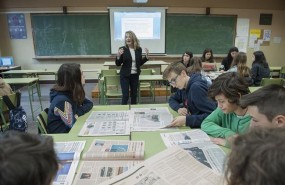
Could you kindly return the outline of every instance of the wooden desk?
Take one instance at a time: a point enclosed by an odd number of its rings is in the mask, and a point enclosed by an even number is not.
[[[35,94],[36,93],[37,93],[40,105],[40,107],[39,107],[42,112],[43,108],[42,107],[41,96],[39,83],[39,79],[37,78],[11,78],[7,79],[3,79],[5,82],[11,85],[23,85],[28,87],[28,90],[30,105],[32,117],[33,120],[35,120],[35,116],[34,114],[37,109],[34,110],[32,102],[33,100],[33,94]],[[36,87],[36,91],[35,93],[33,92],[33,88]]]
[[[3,78],[5,77],[12,76],[10,77],[24,75],[28,77],[32,77],[36,78],[40,75],[54,75],[55,77],[55,81],[57,78],[57,71],[51,70],[12,70],[8,71],[2,72],[3,76]]]
[[[156,74],[160,75],[162,70],[161,69],[162,65],[168,65],[168,63],[167,62],[161,61],[157,60],[159,61],[148,61],[143,65],[141,66],[142,70],[144,68],[150,68],[151,66],[152,70],[154,67],[155,69],[157,68],[160,70],[155,70],[156,72]],[[117,66],[116,67],[115,61],[106,61],[105,63],[104,61],[104,66],[108,66],[110,69],[113,68],[121,68]]]

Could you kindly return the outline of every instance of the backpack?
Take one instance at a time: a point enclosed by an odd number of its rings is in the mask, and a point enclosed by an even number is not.
[[[9,110],[9,117],[10,121],[9,130],[16,130],[21,132],[25,132],[27,129],[27,116],[25,111],[21,105],[20,107],[21,93],[19,92],[16,93],[17,98],[17,102],[16,107],[15,107],[8,96],[3,96],[3,100],[4,102],[7,106]]]

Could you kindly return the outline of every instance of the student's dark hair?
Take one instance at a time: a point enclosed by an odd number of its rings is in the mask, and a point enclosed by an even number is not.
[[[257,90],[250,94],[243,96],[242,97],[240,101],[242,107],[253,106],[257,106],[258,110],[260,113],[265,115],[268,119],[268,120],[272,121],[272,119],[278,115],[284,115],[285,117],[285,87],[276,84],[272,84],[263,87]]]
[[[256,51],[252,54],[255,56],[255,61],[254,59],[253,63],[258,63],[263,65],[265,69],[266,68],[269,68],[269,66],[267,62],[266,58],[263,52],[261,51]]]
[[[226,180],[228,185],[284,185],[285,183],[284,168],[285,170],[285,157],[284,159],[285,147],[284,143],[285,137],[285,128],[253,128],[246,134],[237,136],[232,145],[232,150],[230,154],[228,159],[227,168],[225,174]]]
[[[181,74],[182,70],[183,71],[187,72],[187,68],[179,61],[177,62],[173,62],[167,66],[163,73],[163,79],[167,79],[170,74],[170,73],[174,72],[176,74]]]
[[[21,184],[30,185],[50,185],[54,178],[57,172],[58,168],[58,163],[56,154],[54,149],[52,137],[48,136],[43,136],[26,133],[19,132],[15,131],[9,131],[0,136],[0,185],[17,185]]]
[[[233,59],[233,57],[231,55],[232,52],[239,52],[238,48],[234,46],[235,47],[231,47],[228,52],[227,57],[231,62]]]
[[[206,48],[203,53],[202,58],[201,56],[202,62],[205,62],[214,63],[214,59],[213,52],[211,48]],[[207,62],[205,56],[205,55],[207,55],[205,54],[210,52],[211,54],[211,56]]]
[[[235,104],[240,105],[239,101],[241,96],[248,94],[250,92],[248,87],[248,83],[241,77],[235,72],[228,72],[220,75],[214,80],[208,91],[208,96],[214,100],[215,100],[215,96],[222,94],[227,98],[228,98],[230,103],[234,103]]]
[[[193,73],[200,73],[202,70],[202,61],[200,57],[193,57],[192,59],[191,57],[190,64],[190,65],[187,69],[188,74],[191,75]]]
[[[190,56],[190,59],[193,58],[193,53],[190,51],[185,51],[182,55],[182,62],[183,60],[183,56],[186,54]]]
[[[67,91],[71,93],[73,100],[74,101],[79,105],[82,103],[85,97],[85,93],[81,79],[82,77],[80,66],[80,64],[76,63],[65,63],[61,65],[58,71],[57,76],[58,76],[56,85],[52,88],[55,89],[57,91]]]

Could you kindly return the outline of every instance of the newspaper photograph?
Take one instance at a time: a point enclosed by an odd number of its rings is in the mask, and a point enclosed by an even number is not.
[[[80,154],[82,151],[85,145],[85,141],[71,141],[69,142],[55,142],[54,147],[57,154],[57,156],[59,160],[59,169],[53,182],[53,185],[71,185],[80,159]]]
[[[133,115],[128,111],[93,111],[87,119],[79,133],[79,136],[97,136],[116,135],[130,135],[130,125],[133,121]]]
[[[212,143],[209,136],[204,132],[201,130],[196,129],[198,130],[194,130],[183,132],[165,133],[161,133],[161,136],[164,142],[167,147],[170,147],[174,145],[177,145],[181,147],[185,150],[197,160],[206,166],[212,169],[217,173],[221,174],[224,170],[224,164],[226,159],[226,155],[224,151],[217,145]]]
[[[223,177],[217,174],[212,170],[199,162],[180,147],[175,146],[167,149],[159,153],[143,162],[138,164],[126,172],[100,184],[103,185],[124,185],[128,184],[137,185],[162,185],[185,184],[193,185],[197,184],[214,185],[219,185],[223,184]]]
[[[144,151],[145,145],[144,141],[139,141],[117,140],[99,140],[95,139],[92,143],[90,147],[87,152],[83,155],[82,159],[85,160],[143,160],[144,158]]]
[[[134,131],[154,131],[159,130],[166,127],[166,126],[170,124],[173,119],[173,117],[171,113],[169,111],[167,107],[160,107],[158,108],[132,108],[131,111],[133,112],[134,118],[133,124],[131,126],[131,130]]]
[[[128,161],[124,160],[122,161],[83,161],[80,166],[80,168],[75,178],[74,185],[96,185],[101,183],[125,172],[130,169],[134,166],[142,161],[137,160],[135,161]]]

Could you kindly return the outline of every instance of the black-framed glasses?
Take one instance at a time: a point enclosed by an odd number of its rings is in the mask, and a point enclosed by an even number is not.
[[[174,78],[172,78],[169,82],[168,80],[169,85],[175,85],[176,83],[177,77],[178,79],[179,74]]]

